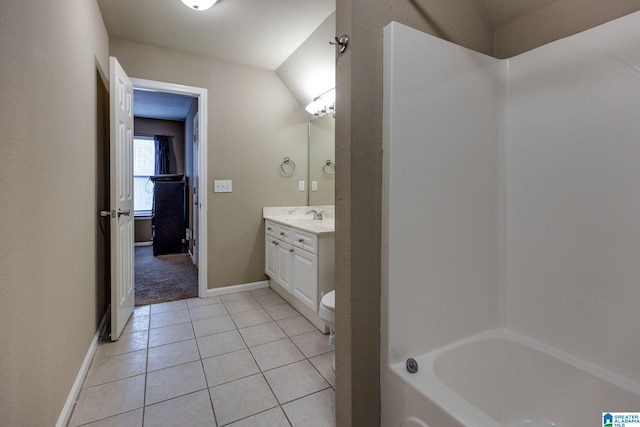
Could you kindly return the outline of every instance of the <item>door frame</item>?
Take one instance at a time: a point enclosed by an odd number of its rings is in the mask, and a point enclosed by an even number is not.
[[[201,191],[200,184],[200,179],[199,162],[193,162],[192,169],[192,179],[194,191],[192,191],[192,195],[193,199],[190,207],[194,213],[192,224],[192,230],[196,235],[195,241],[191,253],[192,260],[197,268],[199,263],[198,255],[199,253],[199,245],[200,245],[198,233],[200,228],[199,225],[200,218],[195,212],[199,212],[200,208],[200,200],[199,196]],[[196,112],[192,120],[192,159],[199,158],[200,156],[200,145],[199,134],[196,134],[195,130],[199,130],[199,111]]]
[[[199,144],[199,152],[198,165],[200,186],[199,193],[199,202],[200,208],[197,214],[199,228],[197,238],[199,243],[199,247],[197,263],[198,267],[198,296],[205,299],[208,295],[208,273],[207,250],[207,236],[208,180],[207,175],[208,171],[207,166],[208,162],[207,151],[207,89],[203,88],[158,81],[136,78],[131,77],[135,89],[144,89],[190,96],[198,99],[199,133],[198,132]]]

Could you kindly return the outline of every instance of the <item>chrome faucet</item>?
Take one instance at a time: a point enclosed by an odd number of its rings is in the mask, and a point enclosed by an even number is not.
[[[314,220],[323,220],[323,212],[325,211],[319,211],[319,212],[314,209],[315,210],[310,210],[306,212],[306,214],[313,213],[314,213]]]

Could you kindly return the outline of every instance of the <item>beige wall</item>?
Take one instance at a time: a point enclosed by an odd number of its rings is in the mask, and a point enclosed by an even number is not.
[[[0,86],[0,128],[3,132],[0,147],[0,207],[0,342],[0,423],[9,426],[53,426],[58,418],[97,328],[99,294],[104,292],[96,288],[98,215],[97,184],[98,144],[105,139],[96,137],[98,122],[96,69],[97,63],[108,72],[108,38],[95,1],[67,0],[52,2],[26,0],[0,2],[0,56],[2,60]]]
[[[208,92],[208,183],[201,189],[208,192],[208,287],[213,288],[264,280],[264,242],[262,212],[262,206],[307,205],[307,192],[298,192],[297,181],[307,178],[307,121],[304,111],[274,73],[204,57],[115,39],[110,39],[110,53],[117,57],[130,77],[134,77],[206,88]],[[296,161],[296,173],[291,177],[281,177],[279,167],[285,156]],[[232,179],[234,193],[213,193],[214,179]]]
[[[135,231],[134,240],[136,243],[143,242],[148,242],[152,241],[152,220],[147,218],[135,218]]]
[[[382,47],[383,27],[391,21],[395,20],[484,53],[492,53],[493,35],[478,2],[438,0],[411,3],[388,0],[373,3],[367,0],[347,0],[337,3],[337,34],[347,33],[351,36],[350,48],[337,60],[336,153],[337,175],[336,188],[336,289],[337,295],[336,412],[338,426],[373,426],[379,424],[380,274],[381,215],[382,93]]]
[[[577,33],[636,11],[640,9],[640,0],[559,0],[519,20],[498,29],[495,34],[495,56],[499,58],[508,58],[552,41]]]

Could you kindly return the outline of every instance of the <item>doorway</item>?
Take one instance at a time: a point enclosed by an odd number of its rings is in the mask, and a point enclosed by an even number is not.
[[[184,204],[185,208],[184,239],[180,250],[173,250],[171,254],[160,254],[152,256],[152,247],[136,246],[136,277],[138,277],[138,261],[155,263],[150,270],[157,270],[160,265],[175,276],[197,281],[197,297],[207,297],[207,268],[206,255],[207,251],[206,238],[207,223],[206,186],[201,192],[198,183],[206,183],[207,161],[206,119],[207,89],[148,80],[132,78],[135,94],[144,94],[140,97],[134,94],[134,111],[136,111],[136,98],[151,97],[158,113],[144,114],[148,121],[138,129],[137,123],[134,132],[142,137],[153,138],[153,134],[162,134],[180,141],[180,148],[177,161],[184,165],[175,175],[183,175],[173,178],[184,182]],[[183,102],[193,102],[191,107],[186,109],[183,116],[170,118],[166,114],[172,107],[171,103],[177,100]],[[171,120],[178,122],[182,119],[183,125],[181,129],[166,130]],[[152,212],[144,220],[142,215],[138,221],[145,222],[149,229],[149,241],[151,237]],[[160,131],[152,131],[154,124],[153,118]],[[170,183],[161,183],[160,187],[171,187]],[[160,274],[159,278],[166,279],[168,275]],[[168,295],[163,301],[169,301],[172,296]],[[157,290],[162,291],[160,283]],[[196,271],[194,278],[191,271]],[[154,247],[153,255],[157,254]],[[192,148],[197,144],[197,149]]]

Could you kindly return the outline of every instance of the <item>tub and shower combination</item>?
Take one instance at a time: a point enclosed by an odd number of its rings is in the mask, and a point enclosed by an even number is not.
[[[497,60],[393,22],[385,29],[384,114],[382,345],[381,359],[382,425],[412,427],[478,427],[603,426],[603,413],[640,412],[640,150],[640,12],[505,60]],[[407,367],[407,359],[414,358],[419,369],[412,374]]]
[[[603,412],[638,412],[640,393],[638,386],[625,378],[512,332],[505,329],[486,332],[417,357],[419,371],[415,374],[408,373],[403,362],[391,366],[397,383],[409,400],[416,399],[403,415],[405,427],[443,426],[522,427],[575,426],[598,426]],[[422,400],[428,400],[433,407],[427,410]],[[428,424],[423,420],[435,420]]]

